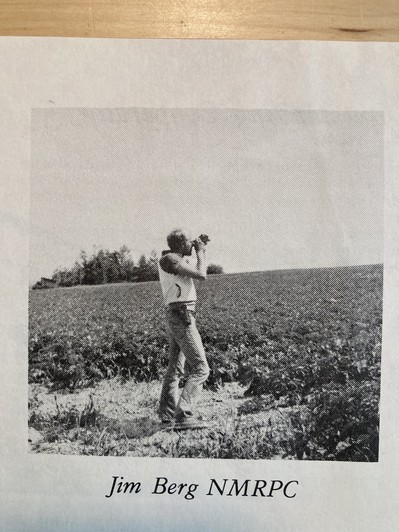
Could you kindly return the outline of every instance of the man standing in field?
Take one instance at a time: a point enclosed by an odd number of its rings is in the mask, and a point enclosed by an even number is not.
[[[194,420],[194,414],[196,405],[202,390],[202,386],[209,374],[209,370],[202,341],[196,326],[195,317],[196,292],[193,279],[206,280],[206,270],[205,249],[208,239],[205,234],[193,241],[188,231],[177,229],[168,234],[167,241],[170,249],[162,252],[162,256],[159,262],[159,275],[165,304],[167,308],[167,327],[169,335],[169,363],[164,379],[161,395],[159,413],[165,428],[177,430],[206,428],[207,424]],[[180,378],[184,375],[185,367],[187,379],[179,399],[178,395]],[[193,246],[197,256],[197,263],[195,267],[191,265],[187,257],[191,255]]]

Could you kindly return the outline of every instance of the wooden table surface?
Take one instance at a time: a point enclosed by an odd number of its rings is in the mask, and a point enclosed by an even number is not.
[[[105,0],[0,0],[0,35],[37,36],[148,38],[211,38],[234,39],[303,39],[369,41],[399,41],[399,0]]]

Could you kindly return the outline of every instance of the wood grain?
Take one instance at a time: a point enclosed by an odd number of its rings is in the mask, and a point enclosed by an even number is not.
[[[209,38],[236,39],[301,39],[369,41],[399,41],[399,0],[190,0],[46,0],[0,0],[0,34],[6,36],[54,36],[87,37],[152,38]]]

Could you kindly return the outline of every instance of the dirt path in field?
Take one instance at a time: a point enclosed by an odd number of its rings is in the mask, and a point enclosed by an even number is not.
[[[287,420],[282,409],[277,409],[269,397],[249,398],[244,396],[244,389],[236,383],[227,384],[217,391],[205,391],[198,406],[198,416],[209,424],[209,428],[179,432],[162,430],[157,414],[161,383],[121,383],[116,380],[100,382],[96,387],[75,393],[50,393],[43,388],[31,388],[30,400],[31,452],[74,454],[141,456],[229,458],[281,458],[281,448],[277,444],[287,432]]]

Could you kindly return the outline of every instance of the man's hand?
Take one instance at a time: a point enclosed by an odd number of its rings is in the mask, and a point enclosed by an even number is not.
[[[194,248],[197,253],[205,251],[206,247],[206,244],[199,238],[198,238],[194,240],[193,245],[194,243]]]

